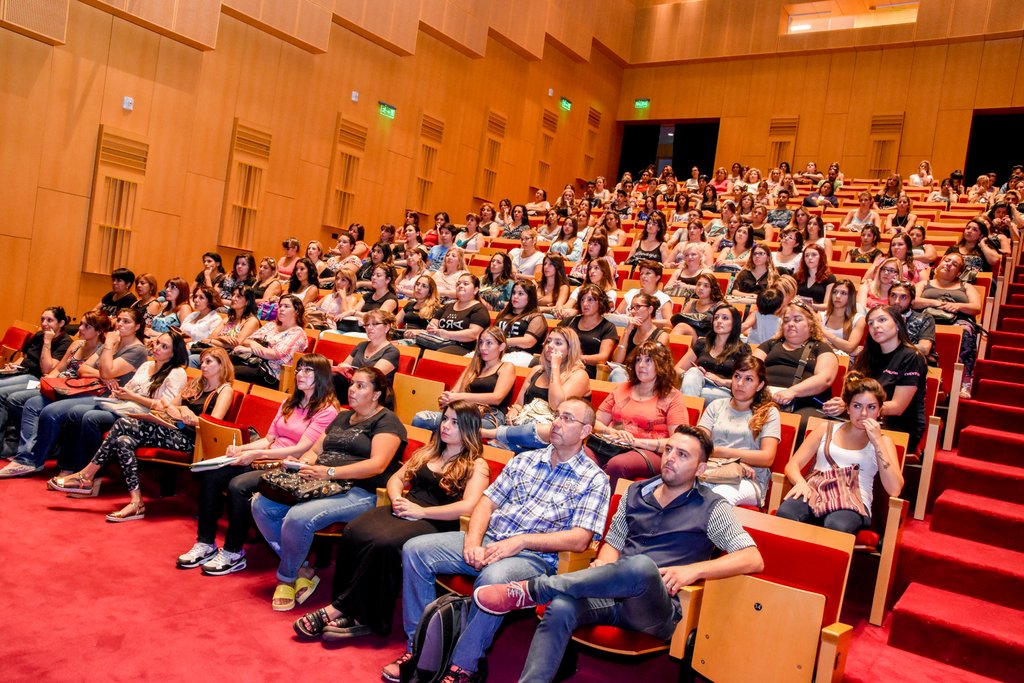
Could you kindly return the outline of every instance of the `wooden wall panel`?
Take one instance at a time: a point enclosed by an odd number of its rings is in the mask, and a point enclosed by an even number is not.
[[[149,128],[161,36],[144,28],[122,21],[117,21],[111,26],[110,47],[105,78],[103,84],[100,118],[101,122],[138,135],[146,135]],[[124,95],[134,98],[134,107],[132,111],[126,111],[122,108]]]
[[[216,43],[217,31],[221,8],[219,1],[198,1],[180,2],[176,0],[79,0],[120,18],[196,49],[207,50],[213,49]]]
[[[25,306],[26,296],[29,289],[36,290],[35,282],[30,283],[30,257],[32,242],[28,239],[4,235],[0,235],[0,271],[5,274],[4,296],[0,297],[0,319],[4,329],[13,319],[36,320],[43,306],[56,304],[41,304],[33,314],[33,308]],[[70,299],[54,299],[54,301],[70,301]],[[69,311],[69,316],[75,314]]]
[[[1013,96],[1012,78],[1013,73],[1006,69],[1006,65],[1015,65],[1020,61],[1022,39],[1019,37],[1010,39],[985,41],[981,62],[978,71],[977,87],[974,106],[978,108],[995,108],[1012,106]]]
[[[418,19],[418,13],[410,11],[408,0],[334,0],[333,21],[358,35],[399,55],[412,55],[416,49]]]
[[[45,306],[60,302],[71,310],[79,310],[79,294],[87,280],[104,279],[83,275],[75,277],[81,266],[80,255],[84,252],[85,232],[89,202],[87,197],[41,188],[32,198],[36,205],[33,235],[27,261],[33,266],[29,271],[30,287],[26,290],[23,303],[25,314],[34,316]],[[53,265],[63,260],[69,267],[62,272],[62,277],[54,277]],[[20,267],[12,265],[6,272],[17,272]]]
[[[0,28],[6,28],[51,45],[59,45],[65,42],[69,10],[69,0],[4,0],[0,5]]]

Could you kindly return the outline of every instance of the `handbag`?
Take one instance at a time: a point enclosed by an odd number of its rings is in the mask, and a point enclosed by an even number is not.
[[[107,392],[106,384],[98,378],[85,378],[43,377],[40,381],[39,391],[44,397],[52,401],[73,397],[92,396],[101,396]]]
[[[840,468],[832,458],[830,452],[833,424],[829,424],[825,435],[824,454],[830,466],[829,470],[816,470],[806,479],[810,492],[807,503],[817,518],[838,510],[853,510],[864,517],[868,516],[861,495],[859,481],[860,466],[856,465]]]
[[[352,488],[352,482],[347,480],[339,481],[334,480],[324,481],[309,479],[302,477],[297,473],[280,470],[265,471],[261,476],[258,487],[258,492],[270,500],[285,505],[295,505],[304,502],[332,496],[347,492]]]
[[[269,384],[276,385],[280,379],[274,375],[268,361],[250,352],[246,353],[247,349],[236,349],[229,355],[234,365],[241,365],[252,368],[258,371],[261,380]]]
[[[924,309],[924,313],[932,316],[936,324],[947,325],[955,324],[958,319],[956,314],[937,307],[928,307]]]
[[[415,339],[416,345],[424,349],[431,350],[437,350],[443,347],[450,345],[452,342],[434,334],[426,333],[421,333],[416,335]]]
[[[698,477],[702,482],[711,485],[726,484],[735,486],[741,483],[746,477],[746,472],[739,458],[709,458],[704,473]]]
[[[616,456],[634,449],[616,442],[611,441],[602,436],[592,433],[587,439],[587,446],[602,465]]]
[[[555,415],[549,403],[545,400],[541,398],[533,398],[517,415],[512,424],[517,426],[530,423],[550,424],[554,422]]]
[[[277,320],[278,302],[274,301],[260,302],[257,308],[257,316],[259,320],[267,322]]]

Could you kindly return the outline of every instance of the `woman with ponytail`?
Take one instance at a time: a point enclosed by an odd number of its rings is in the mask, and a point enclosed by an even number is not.
[[[714,442],[714,456],[700,482],[734,505],[762,506],[771,475],[770,468],[774,460],[781,435],[781,429],[779,412],[772,399],[767,382],[767,373],[763,360],[751,355],[742,355],[734,363],[731,382],[732,397],[715,400],[708,404],[697,425],[706,430]],[[738,460],[744,476],[738,483],[715,483],[713,461]]]

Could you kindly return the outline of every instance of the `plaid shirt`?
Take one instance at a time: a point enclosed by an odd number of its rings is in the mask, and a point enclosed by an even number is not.
[[[595,538],[599,538],[604,527],[610,499],[610,487],[607,475],[581,451],[568,461],[551,468],[552,446],[543,449],[521,453],[511,460],[484,493],[497,507],[491,517],[486,535],[489,540],[498,541],[520,534],[545,533],[581,528],[592,531]],[[557,565],[557,553],[538,553],[553,567]]]

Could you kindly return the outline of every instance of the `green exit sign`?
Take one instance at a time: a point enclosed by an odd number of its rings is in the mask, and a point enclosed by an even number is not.
[[[650,100],[645,98],[646,99],[635,99],[634,104],[635,109],[648,109],[650,105]]]
[[[562,109],[566,111],[570,111],[572,107],[572,102],[564,97],[560,99],[560,105]]]
[[[394,119],[396,114],[396,109],[395,107],[384,102],[380,100],[379,105],[379,111],[380,115],[386,118]]]

